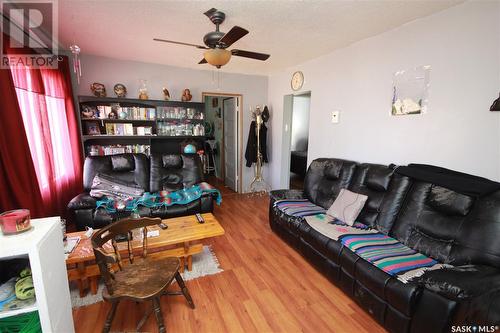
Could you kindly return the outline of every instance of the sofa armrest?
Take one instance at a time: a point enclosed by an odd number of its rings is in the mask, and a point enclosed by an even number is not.
[[[88,193],[85,192],[78,195],[71,200],[67,206],[69,210],[91,209],[95,208],[96,206],[96,199],[90,196]]]
[[[283,189],[281,190],[274,190],[270,192],[270,197],[272,201],[282,200],[287,199],[305,199],[304,194],[302,190],[291,190]]]
[[[500,291],[500,269],[489,266],[477,265],[466,265],[449,268],[428,271],[417,280],[425,288],[439,294],[449,299],[460,301],[464,300],[468,300],[496,291]]]
[[[215,195],[211,193],[203,193],[200,199],[200,213],[212,213],[214,207]]]

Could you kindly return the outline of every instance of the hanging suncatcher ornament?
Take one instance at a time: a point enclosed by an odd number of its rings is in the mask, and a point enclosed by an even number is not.
[[[76,75],[78,84],[80,83],[80,78],[82,73],[81,69],[81,65],[80,61],[79,56],[81,50],[79,46],[75,44],[74,44],[70,46],[70,50],[73,56],[73,70]]]

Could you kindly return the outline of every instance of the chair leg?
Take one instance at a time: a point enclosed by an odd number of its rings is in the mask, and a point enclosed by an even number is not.
[[[112,306],[108,313],[103,330],[103,333],[107,333],[109,332],[111,328],[112,322],[114,318],[119,301],[113,301],[112,304]]]
[[[158,297],[159,298],[154,298],[152,301],[156,319],[158,327],[160,333],[166,333],[166,328],[164,324],[164,321],[160,305],[160,298]]]
[[[178,284],[190,307],[193,309],[195,308],[195,305],[189,293],[188,289],[185,284],[179,272],[177,272],[175,276],[175,278]]]

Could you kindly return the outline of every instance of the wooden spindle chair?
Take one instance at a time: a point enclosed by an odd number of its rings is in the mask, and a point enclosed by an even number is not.
[[[166,332],[160,305],[160,296],[165,295],[184,295],[190,307],[194,309],[195,306],[187,288],[179,272],[180,262],[179,258],[175,257],[160,259],[148,259],[147,254],[147,227],[161,223],[161,218],[141,218],[137,219],[127,218],[113,223],[95,232],[91,239],[96,261],[105,284],[106,288],[103,292],[103,298],[112,304],[102,332],[109,332],[118,305],[121,300],[127,299],[137,302],[152,301],[152,308],[146,312],[144,316],[137,325],[138,332],[154,310],[159,332]],[[132,230],[142,228],[142,251],[140,258],[135,258],[132,246]],[[125,234],[127,242],[128,263],[123,261],[117,244],[116,237]],[[175,278],[181,290],[176,292],[166,292],[168,288]],[[105,246],[110,241],[112,246]]]

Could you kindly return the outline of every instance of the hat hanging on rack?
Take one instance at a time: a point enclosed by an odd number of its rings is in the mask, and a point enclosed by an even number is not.
[[[500,111],[500,95],[499,93],[499,98],[496,99],[493,103],[490,108],[490,111]]]

